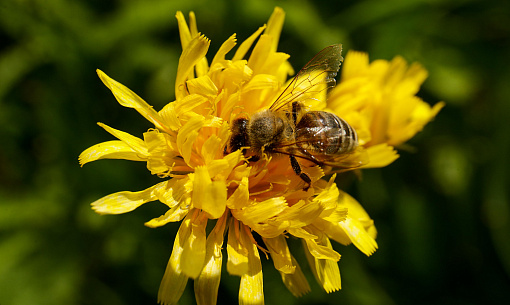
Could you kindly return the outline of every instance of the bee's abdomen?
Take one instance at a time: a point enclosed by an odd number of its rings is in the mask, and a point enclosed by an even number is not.
[[[321,111],[309,111],[304,114],[299,121],[296,127],[296,141],[298,146],[306,150],[313,155],[331,155],[347,153],[355,149],[358,144],[358,140],[356,132],[349,124],[339,117],[332,113]]]

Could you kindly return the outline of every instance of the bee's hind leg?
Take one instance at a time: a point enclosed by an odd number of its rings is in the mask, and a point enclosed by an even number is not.
[[[290,159],[291,165],[294,171],[307,185],[304,189],[306,191],[310,188],[311,184],[311,180],[309,176],[301,170],[301,167],[294,155],[289,155]]]

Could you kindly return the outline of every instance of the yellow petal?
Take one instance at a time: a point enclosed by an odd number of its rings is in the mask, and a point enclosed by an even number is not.
[[[252,52],[248,61],[248,66],[252,69],[254,74],[261,74],[269,57],[275,53],[271,53],[272,44],[274,39],[273,37],[265,34],[263,34],[259,39]]]
[[[299,297],[307,293],[311,290],[308,282],[299,265],[293,256],[291,254],[291,261],[292,265],[296,267],[294,273],[288,274],[280,271],[281,276],[283,282],[287,288],[295,297]]]
[[[280,235],[273,238],[263,238],[264,243],[269,251],[275,267],[279,271],[287,274],[291,274],[295,272],[296,266],[292,262],[292,256],[291,254],[284,236]]]
[[[218,94],[218,89],[214,83],[210,78],[209,76],[205,75],[187,81],[186,83],[190,94],[197,94],[205,96],[214,96]]]
[[[177,19],[180,37],[181,45],[183,50],[187,47],[192,38],[192,36],[185,19],[184,16],[180,10],[176,14],[176,19]]]
[[[102,123],[98,123],[98,125],[105,129],[108,132],[119,139],[124,142],[128,145],[134,150],[140,154],[144,156],[148,156],[148,151],[144,141],[127,133],[113,128],[108,126],[107,125]]]
[[[390,164],[398,158],[399,156],[396,150],[391,146],[385,143],[380,144],[376,145],[366,148],[366,153],[368,154],[369,162],[365,165],[361,166],[361,168],[377,168],[384,167]]]
[[[241,44],[236,51],[235,55],[234,55],[232,60],[235,61],[243,59],[248,51],[251,47],[253,43],[259,36],[266,27],[265,25],[261,27],[254,33],[248,38],[244,41]]]
[[[324,232],[334,240],[345,245],[352,243],[361,251],[366,255],[369,256],[375,252],[378,247],[375,240],[376,230],[372,220],[360,204],[352,197],[345,192],[341,192],[339,199],[339,205],[347,207],[348,213],[346,220],[338,223],[330,223],[330,225],[324,228]]]
[[[367,53],[356,51],[350,51],[346,54],[344,63],[342,68],[342,72],[341,81],[343,82],[365,72],[368,68],[369,64],[369,58]]]
[[[120,214],[132,211],[143,204],[147,202],[153,201],[158,199],[155,193],[166,187],[168,182],[164,181],[142,191],[136,192],[131,192],[127,191],[114,193],[106,196],[92,203],[93,210],[100,214]]]
[[[323,245],[323,242],[321,240],[317,241],[316,239],[304,239],[311,255],[313,255],[316,259],[325,260],[337,261],[340,260],[340,254],[332,249],[328,238],[328,245]]]
[[[278,45],[278,43],[283,25],[285,17],[285,12],[279,7],[275,7],[275,8],[267,23],[267,28],[264,33],[273,37],[272,52],[276,52]]]
[[[222,142],[223,142],[222,139],[215,135],[211,135],[204,143],[201,150],[202,155],[204,159],[204,164],[208,165],[215,160],[218,150],[220,150]],[[224,169],[224,167],[228,166],[228,163],[225,159],[225,166],[222,166],[216,170],[218,172]],[[211,174],[211,176],[215,177],[215,174]],[[218,161],[224,159],[217,159]]]
[[[245,245],[241,242],[240,233],[239,223],[237,220],[233,219],[230,223],[228,231],[227,252],[228,257],[227,264],[227,271],[232,275],[236,275],[241,276],[248,272],[249,268],[248,261],[248,251],[247,246],[249,245]]]
[[[95,161],[101,159],[122,159],[134,161],[146,161],[146,158],[138,152],[134,150],[131,146],[122,141],[114,140],[116,141],[109,141],[97,144],[93,146],[88,148],[80,154],[79,158],[79,162],[81,166],[89,162]]]
[[[151,174],[164,174],[171,170],[174,162],[174,158],[178,156],[178,151],[172,151],[169,146],[170,141],[167,134],[161,133],[156,130],[151,130],[151,131],[144,133],[144,142],[146,146],[149,153],[147,163],[147,167],[151,172]]]
[[[215,55],[211,63],[211,66],[215,66],[213,65],[221,63],[225,60],[225,56],[228,52],[232,50],[232,49],[236,44],[236,34],[234,34],[228,38],[221,46],[220,48]]]
[[[186,178],[179,179],[172,179],[168,180],[167,187],[166,189],[160,189],[159,191],[155,191],[155,194],[160,201],[169,207],[169,210],[163,215],[146,222],[145,225],[152,228],[163,226],[169,222],[174,222],[182,220],[189,210],[191,201],[191,194],[192,188],[188,186],[189,178]]]
[[[205,119],[201,116],[194,116],[191,120],[186,123],[179,131],[177,138],[177,145],[180,153],[186,163],[190,165],[192,150],[195,141],[198,135],[198,131],[204,124]]]
[[[227,201],[227,205],[229,209],[239,209],[243,208],[249,204],[249,193],[248,184],[249,182],[248,177],[245,176],[241,178],[241,182],[232,194],[228,199]]]
[[[128,88],[116,81],[107,76],[105,73],[100,70],[97,70],[98,75],[103,82],[112,92],[117,100],[122,106],[135,109],[137,111],[148,120],[154,124],[158,128],[166,131],[170,133],[172,132],[162,124],[162,120],[158,113],[148,104],[141,98]]]
[[[193,186],[193,206],[206,212],[209,213],[212,218],[218,218],[222,215],[226,208],[227,192],[225,181],[220,180],[216,181],[211,181],[207,168],[202,166],[197,166],[195,170]]]
[[[216,225],[207,238],[206,247],[206,263],[199,276],[194,283],[195,298],[198,305],[215,305],[217,301],[218,290],[221,278],[222,258],[222,248],[226,224],[226,215],[217,221]]]
[[[378,247],[376,241],[370,235],[364,227],[362,223],[348,216],[346,220],[340,223],[340,226],[349,238],[358,249],[366,255],[369,256],[375,252]]]
[[[191,217],[191,225],[188,238],[183,243],[183,250],[181,260],[181,271],[187,276],[194,279],[199,276],[205,263],[206,249],[206,235],[205,230],[207,223],[207,217],[197,211],[196,214]]]
[[[327,293],[333,292],[341,289],[341,280],[340,273],[337,262],[332,260],[326,259],[319,259],[311,254],[308,250],[308,247],[304,247],[306,256],[313,273],[317,281],[323,288]],[[331,247],[331,245],[328,238],[325,245]]]
[[[177,303],[183,292],[187,283],[188,277],[181,271],[181,262],[183,251],[183,243],[188,239],[190,232],[191,222],[188,216],[182,223],[175,238],[172,253],[168,263],[158,291],[158,303],[165,305],[172,305]]]
[[[264,303],[263,285],[262,268],[259,254],[257,246],[252,242],[249,236],[248,228],[244,226],[241,226],[240,234],[241,242],[247,251],[248,267],[247,272],[241,275],[241,278],[239,292],[239,305],[256,305],[258,304],[263,305]]]
[[[259,202],[253,202],[248,206],[240,210],[233,210],[231,211],[234,217],[235,217],[251,227],[255,227],[257,224],[265,222],[270,218],[275,216],[288,207],[287,203],[284,197],[275,197]]]
[[[181,57],[180,56],[178,67],[175,85],[175,91],[176,99],[180,99],[187,95],[187,92],[185,84],[186,80],[191,72],[193,68],[206,54],[210,44],[210,40],[205,37],[203,34],[192,39],[189,43],[183,50]]]
[[[282,223],[283,229],[300,228],[309,224],[313,222],[324,210],[324,205],[318,201],[309,202],[301,200],[295,204],[286,209],[276,217],[276,221]]]

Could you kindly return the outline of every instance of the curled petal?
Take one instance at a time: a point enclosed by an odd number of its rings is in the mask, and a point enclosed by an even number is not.
[[[234,34],[228,38],[221,46],[220,48],[215,55],[211,63],[211,67],[217,64],[221,63],[225,61],[225,56],[228,52],[232,50],[232,49],[236,44],[236,34]]]
[[[271,255],[275,268],[281,272],[288,274],[291,274],[295,272],[296,266],[292,262],[292,256],[286,242],[285,238],[282,234],[278,236],[273,238],[263,238],[264,242]]]
[[[205,230],[207,223],[207,217],[203,214],[195,210],[195,214],[191,218],[191,224],[188,238],[183,243],[183,250],[181,260],[181,267],[183,274],[194,279],[194,278],[198,277],[205,263],[206,249],[206,235]]]
[[[251,233],[250,233],[248,228],[241,224],[240,236],[241,242],[246,250],[248,266],[247,272],[241,275],[241,279],[239,291],[239,305],[263,305],[264,303],[263,285],[262,268],[259,254],[257,246],[252,241],[250,238]]]
[[[227,270],[230,274],[235,275],[241,276],[248,272],[249,268],[248,261],[248,250],[247,245],[241,242],[240,235],[239,222],[235,219],[230,222],[228,233],[227,250],[228,257],[227,264]]]
[[[197,279],[195,279],[194,286],[196,300],[198,305],[215,305],[217,300],[218,290],[221,277],[222,257],[222,253],[221,249],[223,244],[226,224],[226,215],[224,215],[216,224],[215,228],[211,232],[207,238],[206,247],[206,254],[205,265]]]
[[[227,199],[227,188],[224,180],[212,181],[208,171],[206,167],[198,166],[195,170],[193,185],[193,204],[195,208],[201,209],[210,214],[211,218],[219,218],[225,211]]]
[[[307,293],[311,290],[308,282],[299,265],[293,256],[291,254],[291,261],[292,265],[296,267],[293,273],[289,274],[289,273],[280,272],[283,282],[288,289],[294,296],[299,297]]]
[[[305,253],[313,273],[317,281],[323,288],[327,293],[330,293],[341,289],[341,279],[338,264],[336,261],[329,259],[322,259],[315,256],[309,251],[311,247],[305,246]],[[331,244],[328,238],[324,237],[319,241],[321,244],[321,246],[332,249]],[[305,240],[303,240],[303,244],[305,244]]]
[[[189,238],[191,223],[190,217],[187,217],[182,223],[175,239],[172,253],[166,268],[158,293],[158,303],[165,305],[172,305],[177,303],[181,296],[184,290],[188,280],[188,277],[181,271],[181,262],[184,246],[183,248],[183,243]]]
[[[153,107],[148,104],[141,98],[128,88],[116,81],[107,76],[105,73],[100,70],[97,70],[98,75],[103,82],[112,92],[117,100],[122,106],[135,109],[137,111],[148,120],[154,124],[158,128],[166,131],[171,134],[172,132],[162,124],[162,120],[157,111],[154,110]]]
[[[81,153],[79,157],[79,162],[81,166],[87,163],[101,159],[122,159],[136,161],[146,161],[146,157],[133,149],[131,146],[122,141],[114,140],[116,141],[109,141],[97,144],[90,147]]]
[[[370,161],[365,165],[361,166],[361,168],[377,168],[384,167],[390,164],[397,159],[399,156],[396,150],[391,146],[385,143],[382,143],[366,148],[366,152]]]
[[[127,133],[113,128],[108,126],[108,125],[102,123],[98,123],[98,125],[105,129],[105,130],[125,143],[129,146],[135,151],[142,155],[146,156],[149,154],[146,146],[143,140],[140,139]]]
[[[273,37],[272,52],[276,52],[278,45],[278,43],[283,25],[285,17],[285,12],[279,7],[275,7],[275,8],[267,23],[267,28],[264,33]]]
[[[265,25],[261,27],[247,39],[241,43],[241,44],[234,55],[232,60],[236,61],[239,60],[243,59],[255,40],[259,37],[262,32],[266,27]]]
[[[348,213],[347,218],[343,221],[336,223],[331,222],[324,227],[324,232],[330,237],[336,241],[345,245],[352,243],[361,251],[368,256],[374,253],[378,247],[378,246],[375,240],[376,230],[372,220],[360,204],[352,197],[346,193],[342,192],[339,198],[339,205],[348,208]]]
[[[193,67],[202,59],[203,59],[207,52],[211,41],[204,36],[200,35],[192,39],[189,43],[183,50],[182,54],[179,61],[175,85],[175,94],[177,99],[180,99],[187,95],[187,92],[185,84],[186,80],[192,72]]]
[[[132,211],[143,204],[147,202],[153,201],[158,199],[156,193],[167,187],[168,181],[164,181],[142,191],[136,192],[125,191],[108,195],[92,203],[93,210],[100,214],[120,214]]]

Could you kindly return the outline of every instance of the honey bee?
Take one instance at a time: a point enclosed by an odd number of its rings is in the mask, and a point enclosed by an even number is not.
[[[251,163],[259,160],[263,153],[288,155],[294,172],[308,185],[303,189],[307,190],[312,184],[311,178],[303,172],[298,159],[308,160],[320,166],[328,166],[342,170],[360,167],[363,163],[360,158],[347,158],[352,154],[360,151],[357,133],[346,121],[332,113],[324,111],[307,111],[304,100],[314,100],[313,95],[333,87],[335,83],[335,77],[343,59],[341,55],[342,47],[338,44],[325,48],[309,61],[298,73],[268,109],[254,113],[250,118],[244,117],[235,118],[231,125],[231,136],[225,148],[225,154],[241,149]]]

